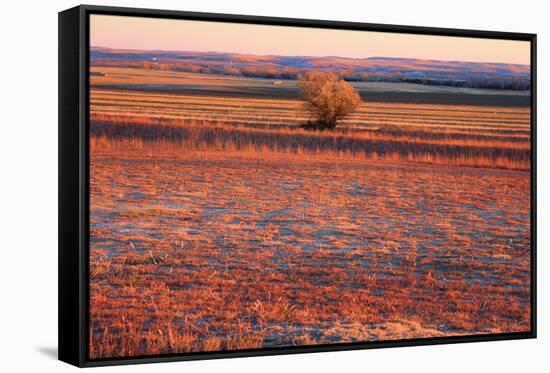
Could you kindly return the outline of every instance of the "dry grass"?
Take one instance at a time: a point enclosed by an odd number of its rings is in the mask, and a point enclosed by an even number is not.
[[[174,152],[192,150],[223,150],[258,154],[316,155],[322,157],[349,157],[355,160],[401,161],[449,165],[528,170],[530,166],[530,157],[529,144],[525,142],[494,140],[461,139],[432,136],[428,133],[417,135],[388,133],[368,131],[336,132],[315,132],[297,128],[279,128],[267,129],[235,126],[222,123],[212,124],[194,121],[164,120],[143,116],[138,118],[100,114],[94,114],[91,119],[92,146],[107,149],[129,147],[158,149],[163,146]]]
[[[91,318],[90,349],[92,357],[127,356],[188,351],[217,350],[470,334],[529,330],[529,179],[523,172],[456,168],[394,164],[277,155],[254,158],[236,152],[190,151],[174,156],[172,152],[94,148],[91,172],[91,244],[90,248]]]
[[[208,95],[197,96],[181,94],[159,93],[144,91],[121,91],[101,89],[92,89],[91,94],[92,111],[96,114],[143,116],[166,119],[176,119],[210,121],[249,126],[272,127],[278,126],[293,127],[306,123],[309,118],[300,101],[284,98],[250,98]],[[525,137],[529,136],[530,113],[528,108],[508,108],[488,106],[463,106],[427,104],[409,104],[364,102],[354,114],[342,122],[342,127],[353,129],[372,129],[387,126],[395,126],[407,130],[429,130],[433,132],[460,132],[480,135],[504,135],[514,137]]]
[[[366,103],[336,131],[318,133],[299,128],[308,119],[297,100],[204,95],[200,96],[123,90],[91,90],[90,187],[90,357],[96,358],[334,343],[525,331],[530,329],[530,185],[529,170],[529,110],[520,108],[469,106]],[[241,79],[191,76],[186,84],[244,86],[250,82]],[[97,78],[124,84],[124,75]],[[170,76],[162,72],[159,82],[174,82]]]

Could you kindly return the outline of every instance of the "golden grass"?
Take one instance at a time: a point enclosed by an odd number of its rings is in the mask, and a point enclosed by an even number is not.
[[[314,344],[521,331],[529,330],[529,177],[523,172],[446,167],[437,168],[409,163],[354,162],[347,159],[289,156],[248,157],[242,153],[192,150],[175,155],[165,148],[149,151],[124,147],[120,150],[92,149],[90,197],[91,210],[90,253],[90,357],[128,356],[192,351],[219,350]]]
[[[528,143],[522,141],[465,139],[434,136],[425,132],[418,135],[410,135],[406,133],[386,133],[378,131],[314,132],[299,128],[259,128],[228,125],[224,123],[212,124],[194,121],[162,120],[145,116],[133,117],[118,115],[92,114],[91,119],[92,146],[105,149],[138,148],[152,147],[158,150],[161,145],[175,152],[190,149],[237,151],[261,156],[272,153],[347,158],[358,160],[399,161],[417,162],[433,164],[527,170],[530,166],[530,148]]]
[[[167,125],[179,127],[184,126],[207,126],[216,128],[229,129],[236,127],[240,130],[252,132],[278,133],[287,135],[296,134],[308,137],[343,138],[370,140],[382,140],[423,144],[458,145],[477,147],[530,149],[530,143],[522,139],[504,139],[497,137],[488,139],[469,137],[452,136],[454,133],[425,131],[418,133],[411,131],[398,131],[390,132],[383,129],[367,130],[357,130],[345,128],[341,128],[333,132],[316,132],[297,127],[271,127],[263,128],[259,126],[240,126],[224,117],[223,120],[208,121],[192,118],[180,120],[169,117],[164,118],[147,115],[140,115],[93,113],[90,117],[92,123],[132,124],[149,125]]]
[[[100,89],[92,89],[91,94],[92,112],[99,114],[123,114],[131,116],[142,115],[176,119],[221,120],[242,124],[281,125],[297,125],[305,123],[309,117],[301,109],[301,101],[286,99],[266,99],[210,96],[197,96],[140,92],[111,91]],[[388,104],[365,102],[357,111],[342,122],[341,126],[347,128],[379,127],[391,124],[405,129],[420,127],[439,131],[443,130],[484,132],[493,134],[506,130],[511,135],[529,135],[530,113],[528,108],[475,107],[444,105]]]
[[[253,144],[239,145],[229,142],[188,147],[183,143],[165,140],[146,141],[138,138],[124,139],[111,139],[104,137],[91,137],[90,142],[91,151],[112,151],[117,152],[126,151],[131,152],[137,150],[144,151],[148,154],[157,153],[171,154],[176,157],[188,150],[196,150],[218,152],[237,152],[244,157],[256,158],[261,157],[284,157],[290,161],[306,157],[308,159],[334,159],[358,161],[397,162],[408,162],[440,165],[506,169],[515,170],[528,170],[530,166],[530,161],[524,160],[515,160],[505,157],[496,157],[478,156],[474,157],[460,156],[447,157],[428,154],[416,154],[412,153],[402,154],[396,151],[382,154],[375,152],[366,153],[361,152],[327,150],[319,151],[300,148],[293,149],[287,148],[275,148],[265,145],[258,146]]]
[[[528,331],[530,327],[529,249],[530,245],[530,180],[527,171],[530,166],[529,109],[514,108],[378,103],[366,103],[335,132],[310,132],[299,127],[306,119],[297,100],[203,96],[92,89],[90,128],[90,302],[89,349],[91,358],[121,357],[188,352],[231,350],[285,346]],[[134,78],[144,83],[175,83],[172,73],[159,72],[156,78],[137,70]],[[182,75],[196,84],[217,86],[220,78]],[[117,82],[125,85],[124,77],[93,77],[94,83]],[[223,78],[222,84],[240,84],[245,81]]]

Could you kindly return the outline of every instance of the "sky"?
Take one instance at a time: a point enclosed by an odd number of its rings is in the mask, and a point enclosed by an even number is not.
[[[211,52],[223,52],[264,55],[311,56],[333,56],[357,58],[380,57],[391,57],[462,61],[530,64],[530,42],[519,41],[392,33],[309,28],[202,21],[177,20],[171,19],[103,15],[91,15],[90,26],[90,45],[94,47],[107,47],[121,49],[161,50]]]

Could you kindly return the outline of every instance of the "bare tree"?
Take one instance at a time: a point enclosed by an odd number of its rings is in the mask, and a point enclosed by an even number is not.
[[[300,76],[298,80],[298,85],[301,90],[301,94],[306,103],[306,109],[313,115],[317,117],[317,122],[308,124],[310,127],[322,130],[335,128],[338,121],[354,111],[361,102],[361,98],[355,89],[348,83],[335,73],[318,71],[312,71]]]

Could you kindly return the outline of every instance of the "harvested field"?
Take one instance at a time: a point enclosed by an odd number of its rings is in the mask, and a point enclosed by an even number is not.
[[[238,97],[196,96],[93,89],[91,96],[91,135],[105,139],[167,140],[180,144],[181,148],[256,149],[260,151],[306,153],[348,153],[359,159],[394,159],[441,164],[529,170],[530,158],[530,112],[528,108],[512,108],[427,104],[363,103],[358,111],[342,122],[338,131],[327,133],[308,131],[301,128],[310,118],[299,101],[290,99],[246,99]]]
[[[90,285],[89,356],[98,358],[418,338],[530,331],[530,200],[530,108],[520,105],[503,105],[502,95],[517,103],[510,92],[500,93],[498,100],[480,89],[459,93],[480,99],[474,104],[449,104],[457,94],[449,88],[402,87],[401,98],[388,102],[366,101],[333,131],[310,131],[301,127],[311,119],[291,92],[291,83],[272,84],[260,79],[101,67],[107,73],[91,75],[90,110]],[[383,92],[385,84],[373,90],[365,84],[366,95]]]
[[[260,159],[235,153],[200,151],[169,153],[153,148],[148,156],[141,151],[94,151],[91,172],[91,233],[90,262],[91,299],[90,352],[92,357],[101,357],[342,342],[529,331],[529,181],[527,172],[358,162],[328,158],[278,157]]]

